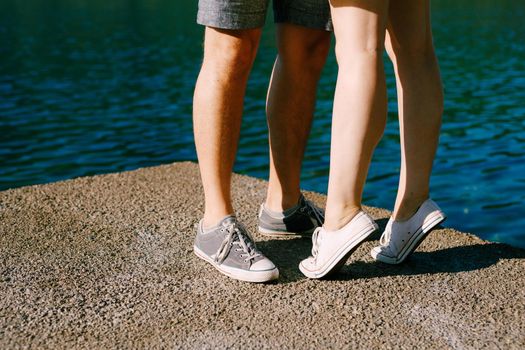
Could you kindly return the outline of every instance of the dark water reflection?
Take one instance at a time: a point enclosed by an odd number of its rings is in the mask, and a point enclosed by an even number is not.
[[[201,58],[202,29],[194,23],[196,1],[135,0],[121,1],[40,0],[16,1],[3,0],[0,4],[0,189],[185,160],[195,160],[191,124],[192,93]],[[449,214],[447,225],[490,239],[525,247],[525,212],[522,207],[525,197],[525,45],[524,6],[519,2],[497,0],[466,2],[435,0],[433,4],[434,30],[446,93],[446,102],[442,137],[432,181],[433,196]],[[275,49],[273,42],[273,29],[270,23],[266,30],[247,93],[246,110],[236,171],[266,178],[268,164],[264,100]],[[329,160],[330,122],[336,67],[332,54],[325,69],[320,88],[315,122],[304,165],[303,188],[326,192]],[[376,152],[365,192],[365,204],[390,208],[394,201],[399,169],[399,145],[393,75],[389,65],[389,120],[385,136]]]

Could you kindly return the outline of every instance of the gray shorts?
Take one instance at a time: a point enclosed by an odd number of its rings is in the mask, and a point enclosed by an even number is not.
[[[199,0],[198,6],[197,23],[207,26],[224,29],[244,29],[259,28],[264,26],[269,0]],[[277,23],[290,23],[316,29],[332,30],[329,4],[328,0],[273,0],[274,20]]]

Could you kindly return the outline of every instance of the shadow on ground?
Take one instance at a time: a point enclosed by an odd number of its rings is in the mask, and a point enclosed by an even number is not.
[[[454,273],[479,270],[495,265],[500,259],[525,259],[525,251],[501,243],[487,243],[453,247],[429,252],[415,252],[402,265],[390,265],[373,261],[366,261],[359,260],[348,263],[337,273],[332,275],[327,279],[334,280],[351,280],[404,275],[414,275],[440,273]],[[305,279],[298,267],[299,262],[310,255],[311,245],[311,239],[277,239],[258,242],[258,247],[279,267],[280,275],[279,283],[287,283]],[[368,240],[378,240],[388,220],[381,218],[378,222],[380,229]],[[362,252],[357,253],[359,257]],[[366,256],[362,258],[368,260]]]
[[[506,245],[494,243],[487,244],[477,244],[466,246],[459,246],[431,252],[416,252],[404,263],[398,266],[385,264],[377,262],[370,262],[358,261],[344,267],[339,274],[334,275],[331,279],[338,280],[352,280],[364,278],[370,278],[403,275],[413,275],[439,273],[454,273],[472,271],[487,268],[495,264],[501,259],[521,259],[525,258],[525,252]]]

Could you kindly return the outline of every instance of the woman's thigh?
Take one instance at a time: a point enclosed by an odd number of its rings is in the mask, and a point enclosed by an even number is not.
[[[429,0],[396,0],[391,2],[389,9],[387,29],[390,43],[386,43],[396,52],[411,54],[418,54],[428,52],[433,46],[430,19],[430,5]]]

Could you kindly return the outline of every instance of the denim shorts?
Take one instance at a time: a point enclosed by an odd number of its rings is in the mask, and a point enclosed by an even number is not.
[[[269,0],[199,0],[198,6],[197,23],[211,27],[225,29],[246,29],[259,28],[264,25],[269,2]],[[329,4],[328,0],[273,0],[274,20],[277,23],[287,23],[299,25],[310,28],[332,31],[332,27]]]

